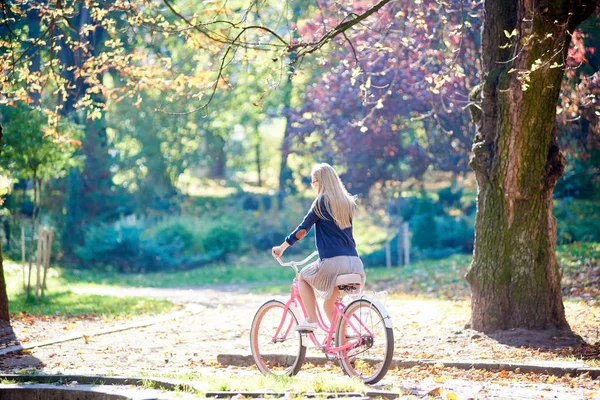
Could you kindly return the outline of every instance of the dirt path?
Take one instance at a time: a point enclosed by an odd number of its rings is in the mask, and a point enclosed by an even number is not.
[[[87,293],[122,296],[138,296],[168,299],[178,304],[193,304],[198,313],[156,324],[98,336],[90,335],[97,329],[117,328],[132,321],[73,320],[33,321],[15,321],[12,326],[14,336],[22,343],[62,337],[80,332],[82,338],[35,348],[18,354],[12,353],[0,358],[0,371],[6,373],[34,370],[47,374],[64,373],[72,374],[138,376],[144,374],[155,376],[166,374],[180,375],[216,365],[218,354],[249,354],[249,330],[255,312],[261,304],[273,296],[248,293],[248,287],[236,286],[221,286],[206,288],[165,289],[137,288],[108,288],[86,289]],[[551,333],[533,335],[523,331],[506,332],[500,335],[488,336],[463,328],[469,315],[467,301],[446,301],[393,297],[386,300],[386,307],[394,320],[395,346],[395,359],[458,360],[484,360],[544,364],[555,366],[585,366],[584,360],[573,361],[573,357],[563,351],[581,345],[574,338],[557,336]],[[420,378],[409,379],[411,372],[401,372],[386,379],[388,383],[403,377],[405,384],[424,385]],[[594,399],[595,394],[582,388],[572,399],[582,394]],[[465,391],[471,381],[461,376],[460,385]],[[253,367],[242,369],[248,373],[257,373]],[[566,388],[562,398],[571,398]],[[314,350],[309,350],[309,355],[321,355]],[[238,373],[236,368],[229,368],[230,373]],[[436,385],[439,381],[432,380],[430,385]],[[430,377],[431,372],[421,371]],[[333,373],[340,373],[336,366]],[[474,385],[480,387],[491,383]]]

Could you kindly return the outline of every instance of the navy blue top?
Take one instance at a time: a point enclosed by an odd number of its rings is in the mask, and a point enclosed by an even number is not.
[[[325,204],[324,198],[320,198],[319,202],[322,213],[325,219],[319,218],[313,206],[301,223],[291,234],[286,237],[285,241],[291,246],[296,242],[304,237],[309,232],[313,225],[315,225],[315,240],[320,259],[324,259],[339,256],[358,256],[351,226],[345,229],[339,228],[324,204]]]

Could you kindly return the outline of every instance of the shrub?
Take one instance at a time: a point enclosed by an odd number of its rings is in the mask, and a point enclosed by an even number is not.
[[[230,223],[225,223],[223,224],[219,224],[215,226],[207,232],[202,240],[202,244],[205,252],[222,252],[222,254],[226,254],[238,249],[241,245],[242,241],[242,228],[238,225],[234,225]]]
[[[167,247],[172,246],[177,247],[183,254],[192,254],[197,247],[197,239],[194,233],[186,224],[179,220],[175,220],[174,222],[162,224],[155,228],[149,237],[159,246]]]
[[[100,266],[113,265],[120,271],[133,271],[138,270],[138,266],[141,256],[140,236],[142,231],[141,228],[134,226],[117,227],[103,224],[89,226],[85,229],[84,240],[84,245],[76,248],[75,253],[82,261],[92,266]]]
[[[272,208],[273,200],[271,196],[262,194],[250,193],[244,193],[241,199],[242,208],[245,210],[257,210],[261,209],[265,210],[269,210]]]
[[[554,192],[554,198],[597,199],[600,195],[600,176],[599,172],[600,158],[600,151],[595,149],[591,151],[590,158],[585,162],[577,158],[568,158],[566,167],[563,176],[558,180]]]
[[[199,233],[192,230],[192,223],[187,223],[182,219],[174,218],[156,225],[149,229],[145,229],[146,221],[137,221],[126,224],[102,224],[88,226],[85,230],[85,240],[83,245],[78,247],[75,252],[82,263],[92,266],[112,266],[122,272],[132,272],[188,269],[201,266],[221,258],[226,252],[227,246],[231,246],[231,239],[226,243],[216,243],[214,237],[220,233],[208,230],[209,243],[203,243]],[[208,251],[200,251],[204,244]]]
[[[438,190],[438,194],[439,202],[442,206],[450,208],[460,208],[460,202],[462,198],[463,194],[463,188],[455,189],[451,186],[449,187]]]
[[[562,199],[554,202],[553,212],[557,220],[557,240],[559,244],[566,244],[576,242],[600,242],[600,203],[593,201],[570,199]]]
[[[452,248],[457,249],[458,252],[469,252],[473,250],[474,242],[474,220],[473,216],[460,215],[455,217],[447,215],[435,217],[439,240],[439,248],[443,249]]]
[[[275,227],[266,227],[257,232],[253,237],[252,243],[254,247],[258,250],[266,250],[270,248],[275,245],[279,245],[289,233]]]

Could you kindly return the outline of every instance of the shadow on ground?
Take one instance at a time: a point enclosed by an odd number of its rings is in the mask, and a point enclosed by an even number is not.
[[[573,357],[578,359],[587,360],[600,359],[600,343],[588,343],[580,336],[569,331],[550,330],[544,331],[534,331],[522,329],[514,329],[512,330],[500,331],[488,334],[487,336],[505,345],[517,348],[534,349],[544,352],[552,353],[562,357]]]
[[[16,336],[9,322],[0,321],[0,370],[8,370],[37,369],[43,366],[42,362],[38,359],[24,352],[14,352],[4,353],[12,347],[18,346],[21,344],[19,340]]]

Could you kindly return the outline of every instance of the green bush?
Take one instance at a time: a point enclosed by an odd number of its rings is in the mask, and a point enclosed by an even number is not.
[[[221,258],[228,252],[232,250],[231,237],[238,238],[238,246],[241,235],[232,234],[219,242],[215,238],[223,232],[213,229],[207,231],[205,238],[200,231],[193,231],[194,222],[198,227],[198,221],[188,218],[187,224],[184,219],[174,218],[155,225],[148,229],[146,227],[147,222],[140,221],[130,224],[117,224],[113,225],[103,224],[88,226],[85,230],[85,239],[84,244],[76,249],[76,254],[84,265],[104,267],[111,266],[122,272],[130,272],[189,269],[202,266]]]
[[[148,237],[159,246],[165,247],[172,246],[176,247],[185,254],[190,254],[194,253],[198,246],[198,240],[194,232],[186,224],[179,220],[175,220],[170,223],[164,223],[155,228]]]
[[[553,212],[557,220],[557,240],[558,244],[566,244],[576,242],[600,242],[600,202],[587,200],[565,199],[567,198],[554,201]]]
[[[139,269],[139,261],[141,261],[142,251],[140,243],[140,236],[143,229],[135,226],[117,227],[105,224],[99,224],[86,227],[84,237],[84,245],[76,248],[75,253],[81,261],[91,266],[104,266],[111,265],[115,267],[120,271],[135,271]]]
[[[396,213],[402,215],[403,219],[409,223],[411,234],[410,245],[411,261],[426,259],[441,259],[457,253],[467,253],[473,251],[474,239],[474,213],[467,214],[459,208],[462,198],[462,190],[455,191],[450,188],[439,192],[439,200],[436,201],[426,193],[422,192],[417,196],[409,198],[403,198],[401,202],[396,203],[397,208]],[[385,251],[382,242],[382,248],[362,256],[366,264],[374,266],[385,265]],[[397,244],[398,236],[391,239],[391,260],[394,265],[397,259]],[[448,212],[456,213],[458,215],[449,215]],[[467,209],[474,212],[473,208]]]
[[[243,233],[240,225],[234,225],[230,223],[226,223],[224,224],[216,225],[206,233],[202,240],[204,250],[208,252],[221,251],[224,255],[239,249],[242,243],[242,239]]]
[[[584,161],[577,158],[568,158],[566,167],[563,175],[557,182],[554,192],[554,197],[566,199],[570,198],[581,199],[598,199],[600,196],[600,175],[599,171],[600,161],[600,152],[596,149],[591,149],[588,160]]]
[[[422,193],[415,208],[415,213],[409,221],[409,223],[412,233],[411,245],[419,249],[432,248],[437,248],[439,245],[439,238],[436,218],[435,218],[437,206],[431,198],[424,193]]]
[[[447,215],[443,215],[435,217],[439,241],[439,248],[453,248],[458,250],[458,252],[470,252],[473,250],[474,242],[474,216],[460,215],[455,217]]]
[[[440,189],[438,192],[439,204],[444,207],[453,208],[460,208],[460,202],[463,196],[463,188],[456,189],[451,186],[446,188]]]

